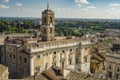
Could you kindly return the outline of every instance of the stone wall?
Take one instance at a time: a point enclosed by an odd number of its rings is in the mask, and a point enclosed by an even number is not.
[[[106,57],[106,68],[105,66],[106,74],[107,79],[108,78],[117,80],[120,79],[120,54],[119,53],[117,54],[118,53],[115,53],[111,54],[107,54]]]

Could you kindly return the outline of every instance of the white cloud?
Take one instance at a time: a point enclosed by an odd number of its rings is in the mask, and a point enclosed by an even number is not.
[[[0,8],[3,9],[10,9],[10,7],[5,5],[0,5]]]
[[[27,11],[34,11],[32,9],[26,8],[26,9],[23,10]]]
[[[110,7],[119,7],[120,5],[119,3],[112,3],[114,4],[109,4]]]
[[[8,3],[10,1],[8,0],[4,0],[5,3]]]
[[[75,3],[80,4],[89,4],[88,0],[75,0]]]
[[[32,9],[28,8],[20,9],[22,8],[18,7],[15,9],[18,11],[34,11]]]
[[[60,8],[55,8],[59,11],[62,9]]]
[[[56,8],[57,11],[70,11],[72,9],[70,8]]]
[[[18,7],[16,8],[18,11],[22,9]]]
[[[17,7],[21,7],[22,5],[22,3],[16,3],[15,6]]]
[[[86,12],[90,10],[96,9],[96,7],[94,6],[89,6],[82,11],[85,11]]]
[[[107,17],[110,18],[118,18],[118,17],[120,13],[120,12],[119,8],[112,7],[110,8],[107,10],[106,9],[106,13],[105,11]]]
[[[89,6],[86,8],[91,9],[96,9],[96,7],[94,6]]]
[[[78,8],[79,7],[83,6],[81,4],[77,4]]]
[[[87,12],[88,10],[88,8],[85,8],[83,11]]]

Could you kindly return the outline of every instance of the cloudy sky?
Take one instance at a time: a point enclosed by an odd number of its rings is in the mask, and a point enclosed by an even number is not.
[[[106,19],[104,18],[120,19],[120,0],[49,0],[49,3],[52,10],[55,11],[56,17],[59,18],[101,18]],[[3,16],[8,17],[41,17],[41,12],[45,9],[46,9],[47,0],[0,0],[0,17],[5,17]]]

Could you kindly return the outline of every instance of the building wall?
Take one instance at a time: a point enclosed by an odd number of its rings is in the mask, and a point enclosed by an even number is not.
[[[5,64],[5,57],[6,59],[5,54],[6,56],[5,52],[4,48],[5,50],[4,45],[0,45],[0,50],[1,48],[0,53],[0,64]]]
[[[13,79],[27,77],[25,76],[31,75],[28,73],[30,73],[29,69],[30,65],[29,67],[30,63],[30,58],[29,60],[30,56],[26,53],[22,52],[21,51],[19,47],[16,46],[18,45],[9,44],[6,44],[4,47],[5,49],[4,55],[5,54],[4,62],[5,60],[4,65],[7,65],[5,66],[9,67],[9,73],[10,71],[9,78]]]
[[[48,50],[42,53],[43,52],[40,52],[35,55],[34,54],[33,60],[34,58],[34,72],[35,70],[34,74],[36,72],[40,72],[45,70],[48,69],[53,66],[53,67],[57,67],[62,69],[63,68],[68,68],[75,69],[75,65],[80,64],[78,63],[80,62],[79,59],[80,61],[79,57],[80,59],[79,55],[80,57],[79,53],[80,55],[79,51],[77,51],[79,47],[77,46],[73,47],[69,47],[58,49],[56,49]],[[77,57],[79,62],[76,64],[76,59]],[[61,66],[63,66],[62,62],[64,62],[64,67]],[[40,70],[36,68],[39,68],[40,66]],[[80,67],[77,68],[80,69]],[[39,57],[40,55],[40,59]]]
[[[106,65],[105,69],[106,71],[106,77],[111,79],[118,80],[120,79],[120,60],[119,62],[120,58],[120,55],[118,54],[107,54],[106,59]]]
[[[50,68],[51,67],[56,67],[62,69],[67,68],[65,69],[74,70],[78,70],[80,71],[89,73],[90,63],[90,47],[87,45],[83,45],[83,47],[80,43],[82,42],[78,39],[69,39],[67,40],[54,41],[46,42],[41,42],[36,44],[36,42],[31,43],[27,43],[23,45],[11,44],[7,43],[5,44],[3,50],[3,55],[4,53],[5,57],[3,57],[4,64],[9,67],[9,71],[10,73],[9,77],[13,79],[19,78],[23,78],[28,76],[32,76],[36,73],[41,72]],[[87,59],[87,61],[84,60]],[[87,50],[86,48],[87,46]]]

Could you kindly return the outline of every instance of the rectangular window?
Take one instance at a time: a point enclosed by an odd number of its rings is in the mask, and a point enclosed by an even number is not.
[[[44,33],[46,33],[46,29],[44,27]]]
[[[21,61],[21,57],[20,55],[20,59]]]
[[[15,55],[13,57],[15,60]]]
[[[72,60],[70,58],[69,64],[71,65],[72,64]]]
[[[10,55],[10,59],[12,57],[11,53]]]
[[[27,61],[27,59],[25,57],[24,60],[25,64]]]
[[[78,51],[78,48],[76,48],[76,51]]]
[[[53,53],[56,54],[56,52]]]
[[[48,56],[48,53],[46,53],[46,56]]]
[[[109,76],[111,79],[112,75],[112,72],[109,72]]]
[[[72,52],[72,49],[70,49],[70,52]]]
[[[11,48],[9,48],[9,51],[11,51]]]
[[[37,59],[40,59],[40,55],[37,55]]]
[[[87,62],[87,56],[85,56],[84,59],[85,62]]]
[[[15,51],[15,49],[12,50]]]
[[[50,33],[52,33],[52,28],[50,28]]]
[[[47,70],[48,66],[48,64],[45,65],[45,70]]]
[[[62,70],[64,67],[64,62],[62,62]]]
[[[37,68],[37,72],[40,72],[41,69],[39,65]]]
[[[76,64],[78,64],[78,58],[76,58]]]

